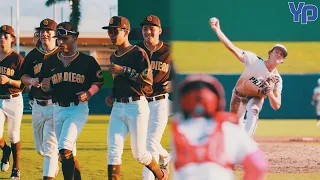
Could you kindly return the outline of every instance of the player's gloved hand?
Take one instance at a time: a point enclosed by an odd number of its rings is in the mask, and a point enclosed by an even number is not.
[[[124,70],[123,68],[124,67],[116,64],[111,63],[113,64],[109,64],[107,65],[108,71],[112,74],[122,74]]]
[[[88,91],[82,91],[80,92],[79,92],[75,95],[78,95],[78,99],[82,102],[84,102],[88,101],[91,97],[91,93]]]
[[[114,98],[110,95],[108,96],[107,96],[105,100],[105,104],[110,107],[114,106],[113,105]]]
[[[42,90],[47,91],[45,92],[50,91],[51,87],[50,86],[50,78],[44,78],[41,83],[41,86]]]
[[[10,79],[5,75],[0,75],[0,84],[3,85],[8,83]]]
[[[32,78],[31,83],[31,85],[37,88],[41,87],[40,86],[39,79],[37,78]]]
[[[265,84],[264,91],[267,96],[271,93],[272,93],[272,89],[270,83],[267,81],[265,81]]]
[[[267,77],[267,80],[266,81],[270,83],[272,82],[273,83],[278,83],[280,81],[280,77],[275,75]]]
[[[209,23],[213,31],[214,29],[215,33],[217,30],[220,30],[220,26],[219,19],[212,17],[214,18],[210,18],[209,21]]]

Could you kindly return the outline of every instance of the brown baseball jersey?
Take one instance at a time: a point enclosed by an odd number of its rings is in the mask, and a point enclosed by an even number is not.
[[[124,67],[126,72],[118,75],[112,75],[114,76],[112,92],[113,97],[116,98],[128,97],[149,96],[152,92],[152,81],[153,83],[152,72],[150,62],[147,53],[143,49],[135,45],[131,47],[131,48],[121,55],[117,55],[117,51],[112,54],[110,58],[110,62]]]
[[[160,41],[161,45],[158,49],[152,50],[148,49],[144,41],[137,44],[140,47],[144,49],[147,53],[150,60],[153,76],[153,93],[149,96],[154,96],[167,93],[169,92],[168,81],[172,80],[172,61],[169,44]]]
[[[20,80],[20,73],[21,67],[24,61],[24,58],[16,52],[14,51],[12,51],[5,57],[0,61],[0,74],[5,75],[11,79],[16,80]],[[22,91],[24,87],[24,86],[21,82],[21,84],[20,88],[15,87],[8,84],[0,85],[0,95],[7,95],[17,93]]]
[[[55,104],[57,102],[62,103],[79,102],[77,93],[83,91],[88,91],[92,84],[96,84],[99,86],[103,85],[104,81],[103,74],[99,65],[96,60],[92,57],[80,52],[75,56],[75,57],[66,68],[58,55],[60,53],[50,56],[43,64],[42,69],[39,76],[40,82],[44,78],[51,78],[51,87],[53,91],[52,100]]]
[[[21,79],[24,75],[28,75],[33,78],[38,78],[42,67],[43,62],[50,56],[55,54],[59,51],[57,47],[54,49],[49,53],[45,53],[38,48],[40,47],[36,47],[28,53],[22,66],[21,71],[22,76]],[[31,90],[29,93],[29,99],[34,99],[32,98],[43,100],[47,100],[52,98],[52,92],[46,92],[41,89],[42,88],[37,88],[32,86]]]

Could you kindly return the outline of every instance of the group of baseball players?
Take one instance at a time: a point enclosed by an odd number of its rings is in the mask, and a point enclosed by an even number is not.
[[[77,50],[78,30],[69,22],[63,22],[59,24],[48,18],[41,21],[34,34],[35,48],[26,55],[25,59],[11,49],[16,39],[14,29],[8,25],[0,26],[0,102],[1,133],[0,146],[3,151],[1,162],[1,171],[7,171],[10,166],[10,154],[13,158],[11,179],[20,179],[20,169],[19,165],[21,148],[20,137],[20,128],[23,112],[23,103],[22,92],[29,92],[30,103],[32,110],[32,121],[36,150],[43,157],[43,180],[55,179],[59,171],[58,160],[62,165],[63,178],[67,180],[77,180],[81,179],[80,165],[76,157],[76,141],[88,119],[89,110],[88,100],[99,91],[104,82],[104,77],[99,65],[95,59]],[[131,45],[128,39],[130,28],[130,24],[127,18],[120,16],[115,16],[110,19],[108,26],[103,27],[108,33],[113,45],[117,46],[117,50],[110,56],[110,63],[107,67],[114,80],[112,90],[106,99],[106,104],[113,107],[108,130],[108,179],[115,180],[120,179],[120,166],[126,134],[130,133],[132,152],[137,161],[146,166],[142,172],[143,180],[152,179],[167,180],[171,156],[162,146],[160,142],[168,120],[169,108],[168,94],[170,90],[170,81],[173,72],[169,44],[160,41],[159,37],[162,32],[160,19],[156,16],[150,15],[142,19],[141,25],[144,41],[135,45]],[[6,119],[8,124],[8,136],[12,146],[7,145],[3,136],[3,126]]]
[[[107,30],[113,45],[117,46],[117,50],[111,55],[107,70],[113,77],[112,92],[106,97],[105,104],[112,107],[108,129],[107,144],[108,180],[119,180],[124,144],[127,134],[130,133],[130,143],[133,156],[139,163],[143,164],[142,179],[147,180],[151,179],[166,180],[169,176],[169,165],[172,157],[174,171],[173,179],[234,179],[233,167],[237,164],[243,164],[245,172],[244,180],[259,180],[264,178],[268,165],[264,155],[252,138],[256,129],[259,115],[265,98],[269,98],[271,107],[276,110],[281,106],[282,79],[276,68],[288,55],[287,49],[282,44],[276,44],[268,53],[269,57],[266,61],[250,51],[244,51],[233,45],[220,28],[220,24],[218,18],[210,18],[209,24],[220,40],[244,65],[245,69],[233,90],[230,106],[230,112],[225,112],[225,96],[223,87],[217,79],[205,74],[191,75],[178,85],[176,100],[179,110],[173,118],[172,137],[172,150],[170,154],[162,146],[160,142],[168,120],[169,110],[168,94],[171,90],[171,81],[175,81],[170,46],[159,39],[162,30],[160,19],[154,15],[148,15],[141,22],[143,41],[135,45],[129,43],[130,21],[121,15],[110,18],[109,25],[101,28]],[[11,179],[20,179],[20,169],[19,165],[21,148],[20,137],[20,128],[23,111],[22,91],[28,91],[32,110],[32,124],[37,152],[43,156],[43,180],[53,180],[59,171],[58,161],[61,161],[63,175],[66,180],[81,179],[80,165],[76,157],[76,141],[88,119],[89,110],[88,100],[99,91],[104,81],[102,70],[94,58],[78,51],[77,47],[78,31],[70,22],[58,23],[50,19],[43,19],[35,31],[36,46],[24,59],[11,49],[16,38],[12,26],[4,25],[0,27],[0,126],[0,146],[3,151],[1,162],[1,171],[9,170],[11,152],[13,159]],[[8,136],[11,146],[6,143],[3,136],[3,125],[6,119],[8,124]]]
[[[36,38],[35,47],[24,59],[17,53],[12,50],[12,46],[15,40],[15,34],[13,28],[7,24],[0,27],[0,59],[1,73],[0,77],[1,89],[0,97],[1,140],[0,144],[3,154],[1,161],[1,171],[8,171],[10,164],[10,156],[12,152],[13,159],[11,179],[20,179],[20,165],[19,167],[21,146],[20,139],[20,128],[23,112],[23,103],[22,92],[25,91],[29,92],[30,104],[32,108],[32,124],[37,152],[44,157],[43,162],[43,179],[46,180],[54,179],[59,171],[58,162],[60,160],[62,167],[63,175],[65,179],[81,179],[80,165],[76,157],[76,140],[87,121],[89,112],[88,101],[94,94],[98,92],[104,81],[100,67],[96,60],[92,57],[84,54],[77,50],[77,40],[79,33],[70,22],[63,22],[59,24],[50,19],[45,19],[40,22],[40,26],[36,28],[35,37]],[[3,137],[3,124],[7,119],[8,127],[8,136],[11,143],[11,147],[6,144]]]

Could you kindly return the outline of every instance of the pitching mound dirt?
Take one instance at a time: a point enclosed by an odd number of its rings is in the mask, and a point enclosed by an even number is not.
[[[256,139],[262,149],[266,154],[268,159],[269,165],[269,173],[311,173],[320,172],[320,142],[320,138],[300,137],[257,137],[253,139]],[[236,170],[241,170],[241,168],[237,167]]]

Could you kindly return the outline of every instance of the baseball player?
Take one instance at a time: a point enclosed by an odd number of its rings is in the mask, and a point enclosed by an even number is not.
[[[266,61],[250,51],[244,51],[235,46],[231,42],[224,34],[220,28],[219,20],[216,18],[211,18],[210,23],[211,27],[215,32],[220,40],[226,47],[230,51],[234,54],[245,67],[244,71],[238,80],[233,91],[230,107],[230,111],[238,114],[240,118],[240,125],[244,126],[249,135],[253,136],[257,126],[259,112],[261,111],[265,98],[268,97],[270,102],[271,107],[275,110],[279,109],[281,105],[282,79],[276,68],[278,65],[283,63],[288,54],[287,49],[282,44],[277,44],[268,52],[269,56],[268,60]],[[247,111],[245,123],[243,121],[243,117]]]
[[[22,73],[21,81],[30,87],[29,96],[31,100],[32,112],[32,125],[33,129],[36,148],[37,152],[44,157],[43,164],[43,179],[54,179],[58,170],[58,146],[54,130],[52,94],[52,92],[44,92],[40,87],[39,81],[38,77],[43,63],[49,56],[56,54],[59,50],[56,44],[56,38],[54,38],[57,24],[55,21],[47,18],[40,22],[40,26],[36,28],[35,37],[36,43],[36,47],[28,53],[21,69],[21,75]]]
[[[160,166],[169,170],[168,166],[171,159],[170,155],[162,146],[160,142],[165,129],[166,125],[168,121],[169,110],[168,101],[169,83],[171,79],[171,59],[169,47],[169,44],[163,42],[159,40],[159,36],[162,32],[161,24],[160,19],[154,15],[150,15],[145,17],[141,23],[143,37],[144,41],[137,44],[140,47],[144,49],[147,53],[150,60],[152,70],[153,74],[153,91],[151,95],[147,99],[150,111],[148,126],[147,139],[147,151],[151,152],[151,153],[158,163],[160,156]],[[142,175],[144,180],[154,179],[153,173],[149,171],[147,167],[144,167]]]
[[[3,155],[1,161],[1,171],[7,171],[10,165],[9,160],[11,152],[13,157],[13,164],[11,176],[11,179],[20,179],[20,166],[19,168],[21,147],[20,138],[20,129],[23,112],[23,100],[22,93],[24,86],[20,80],[20,76],[19,72],[24,60],[17,52],[13,51],[12,46],[15,40],[15,35],[14,30],[11,26],[7,25],[0,26],[0,111],[0,136],[1,134],[0,142],[0,146],[3,151]],[[6,143],[4,139],[3,134],[4,123],[7,120],[8,127],[8,137],[11,143],[11,149]]]
[[[320,126],[320,77],[317,82],[318,86],[315,88],[314,88],[312,100],[311,104],[315,106],[316,108],[317,120],[317,124],[315,125]]]
[[[263,180],[267,170],[267,162],[262,152],[252,138],[249,137],[243,128],[239,127],[236,114],[224,112],[225,106],[225,102],[224,91],[222,86],[217,79],[209,75],[201,74],[197,75],[190,75],[179,85],[178,100],[180,111],[175,117],[172,128],[173,156],[174,167],[175,169],[173,179],[178,180],[192,180],[196,179],[207,180],[232,180],[236,179],[234,173],[233,165],[240,164],[244,166],[244,180]]]
[[[107,29],[112,43],[118,47],[117,51],[111,55],[110,59],[111,63],[108,67],[108,71],[114,76],[112,92],[106,99],[106,103],[109,107],[113,105],[108,128],[108,180],[120,180],[120,164],[122,164],[121,158],[123,153],[124,143],[127,134],[130,133],[130,142],[133,156],[138,162],[146,166],[154,175],[158,180],[166,180],[168,177],[167,171],[160,168],[155,159],[146,149],[146,144],[148,124],[149,114],[150,113],[146,97],[152,93],[152,84],[153,80],[152,76],[152,72],[149,59],[147,54],[142,48],[130,44],[128,38],[130,30],[130,24],[127,18],[120,16],[114,16],[109,20],[109,25],[102,28]]]
[[[89,110],[87,101],[95,94],[98,92],[104,81],[102,72],[99,65],[94,58],[78,51],[77,48],[77,39],[79,34],[70,22],[64,22],[57,25],[56,34],[59,46],[61,52],[51,56],[44,62],[40,74],[39,81],[41,82],[43,90],[47,92],[53,89],[52,97],[52,101],[54,104],[54,110],[53,115],[55,132],[58,142],[59,156],[62,164],[62,168],[64,179],[69,180],[75,179],[75,166],[73,150],[77,139],[85,124],[87,122]]]

